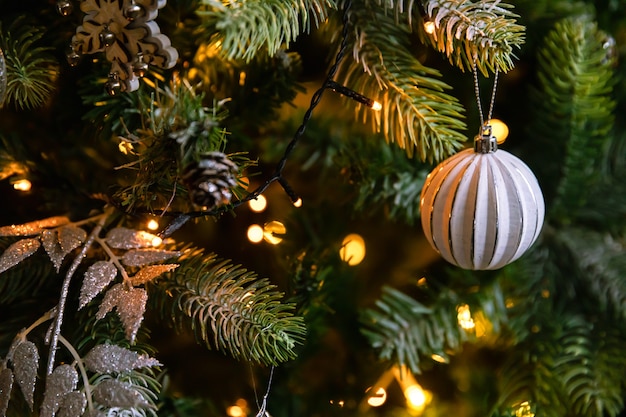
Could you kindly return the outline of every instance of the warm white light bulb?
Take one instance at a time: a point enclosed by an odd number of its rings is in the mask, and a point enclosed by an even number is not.
[[[13,183],[13,186],[15,190],[26,192],[30,190],[32,186],[32,183],[27,179],[21,179]]]
[[[371,407],[377,407],[381,406],[385,403],[387,398],[387,394],[386,390],[382,387],[378,387],[375,392],[374,392],[368,397],[367,402]]]
[[[468,305],[464,304],[457,307],[457,319],[459,324],[462,328],[466,330],[470,330],[475,328],[475,324],[473,318],[472,318],[470,309]]]
[[[267,202],[266,198],[262,195],[260,195],[254,199],[250,200],[248,204],[249,204],[250,209],[255,212],[261,212],[265,210],[267,206]]]
[[[263,239],[263,229],[260,225],[256,224],[252,224],[254,225],[250,225],[247,231],[247,237],[250,242],[254,243],[258,243],[262,241]]]
[[[276,221],[270,221],[264,225],[263,230],[263,239],[269,243],[274,244],[274,245],[279,244],[283,240],[283,236],[286,232],[286,228],[282,222]]]
[[[498,119],[492,119],[485,123],[491,125],[491,132],[493,136],[497,139],[497,143],[500,144],[504,143],[509,134],[509,129],[507,125],[502,121]]]
[[[366,252],[365,244],[364,240],[360,235],[356,234],[349,234],[343,239],[341,248],[340,249],[340,256],[342,260],[352,266],[356,265],[362,262],[365,256]]]
[[[235,405],[227,408],[227,415],[230,417],[245,417],[245,413],[242,407],[238,406],[239,405]]]
[[[294,202],[293,203],[294,207],[299,208],[303,205],[303,202],[301,198],[299,198]]]
[[[425,405],[427,401],[426,393],[424,391],[421,386],[417,384],[414,384],[409,386],[404,390],[404,394],[408,404],[411,408],[418,409],[422,409]]]
[[[376,101],[374,101],[371,108],[376,111],[380,111],[382,108],[382,104],[380,102]]]
[[[150,219],[147,223],[146,227],[150,230],[152,230],[153,231],[158,229],[159,228],[159,224],[157,220],[153,219]]]
[[[435,28],[435,23],[431,21],[426,21],[424,24],[424,29],[427,34],[432,34],[435,32],[436,26]]]

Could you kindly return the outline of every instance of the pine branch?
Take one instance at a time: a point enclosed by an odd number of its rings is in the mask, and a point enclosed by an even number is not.
[[[382,295],[376,303],[376,309],[368,309],[363,311],[362,316],[363,327],[362,332],[369,340],[371,346],[379,351],[379,358],[387,360],[391,360],[401,365],[407,365],[414,373],[419,373],[421,369],[420,361],[423,356],[429,358],[434,354],[445,357],[448,349],[456,350],[466,338],[465,334],[457,323],[456,303],[443,299],[441,304],[428,307],[399,291],[389,287],[384,287]]]
[[[170,209],[184,211],[190,211],[187,188],[180,181],[187,167],[194,164],[210,152],[223,150],[226,145],[226,131],[219,125],[225,116],[218,103],[211,109],[203,106],[203,94],[197,94],[188,83],[175,81],[163,88],[156,86],[150,95],[148,90],[140,95],[138,105],[141,116],[141,125],[125,133],[120,146],[135,160],[122,167],[136,171],[136,177],[133,183],[116,191],[115,200],[129,211],[142,210],[159,210]],[[243,170],[255,163],[241,154],[235,154],[232,159],[237,165],[241,176]],[[235,187],[234,193],[238,195],[242,193],[240,187]]]
[[[626,183],[622,180],[626,174],[626,135],[616,132],[612,143],[607,148],[604,158],[599,180],[589,192],[586,204],[580,210],[578,218],[582,224],[593,225],[596,230],[604,230],[616,236],[623,235],[626,224]]]
[[[387,141],[396,144],[410,156],[416,155],[420,160],[438,161],[450,155],[460,148],[466,139],[465,134],[458,132],[466,128],[462,118],[463,109],[455,98],[445,93],[450,87],[439,79],[439,72],[423,65],[409,52],[409,31],[406,25],[398,24],[381,9],[369,7],[366,2],[353,8],[351,13],[354,24],[354,34],[352,39],[354,60],[343,65],[338,77],[342,79],[344,84],[369,97],[373,98],[382,103],[382,111],[372,114],[371,110],[360,108],[364,119],[370,119],[375,129],[383,132]]]
[[[59,71],[57,62],[50,53],[52,48],[38,45],[43,35],[43,31],[29,24],[23,19],[18,19],[5,30],[0,27],[0,46],[4,52],[7,69],[7,81],[6,100],[19,109],[29,109],[45,105],[55,88],[55,81]]]
[[[603,234],[579,228],[568,228],[559,233],[559,240],[571,253],[570,258],[574,261],[580,277],[586,288],[585,293],[589,293],[593,297],[590,302],[597,311],[605,314],[610,317],[617,317],[622,321],[626,315],[626,286],[624,280],[624,271],[626,271],[626,260],[624,256],[624,242]]]
[[[278,113],[282,106],[292,101],[298,92],[305,90],[297,83],[303,66],[299,55],[281,48],[271,57],[264,51],[260,51],[249,61],[226,59],[209,45],[201,45],[198,49],[193,61],[193,66],[189,71],[189,80],[199,83],[197,88],[208,98],[218,102],[225,101],[224,106],[228,111],[227,125],[240,144],[251,131],[255,132],[269,120],[274,120],[280,117]],[[244,125],[237,129],[237,124]]]
[[[219,260],[215,255],[205,255],[199,250],[189,250],[180,258],[181,266],[167,278],[150,287],[151,300],[157,303],[156,310],[160,312],[166,321],[171,321],[181,329],[189,326],[193,329],[198,341],[202,341],[209,347],[229,352],[235,358],[266,364],[277,364],[292,359],[296,356],[295,349],[302,341],[305,331],[302,318],[292,315],[293,305],[280,303],[281,294],[265,279],[258,279],[255,274],[223,260]]]
[[[553,221],[565,223],[573,221],[589,200],[590,191],[599,181],[599,169],[604,151],[610,139],[610,133],[614,120],[613,110],[616,106],[611,98],[612,84],[612,60],[602,47],[605,36],[587,16],[566,19],[558,23],[545,39],[545,44],[538,55],[539,83],[531,98],[533,108],[538,109],[531,130],[537,139],[543,158],[552,162],[538,167],[542,171],[548,194],[556,194],[549,215]],[[550,181],[552,177],[558,182]]]
[[[615,329],[607,329],[599,323],[592,323],[580,316],[569,316],[561,314],[558,320],[543,321],[534,325],[536,331],[516,347],[501,371],[499,407],[505,409],[521,401],[529,401],[536,406],[537,413],[548,417],[568,415],[576,415],[594,417],[618,415],[623,406],[620,371],[624,366],[624,357],[618,353],[621,338],[620,331]]]
[[[350,179],[359,185],[358,196],[355,202],[355,210],[371,213],[376,207],[383,207],[390,219],[399,220],[407,224],[412,225],[419,223],[420,215],[420,209],[419,205],[421,190],[427,175],[431,169],[425,165],[417,165],[410,160],[396,148],[388,146],[383,143],[375,143],[363,140],[359,142],[355,141],[347,146],[344,153],[348,155],[348,166],[352,174]]]
[[[489,70],[493,72],[496,68],[505,72],[514,67],[514,48],[520,48],[524,41],[524,27],[516,23],[515,19],[517,15],[510,11],[513,6],[497,0],[478,1],[458,0],[451,1],[435,0],[424,0],[425,20],[434,23],[434,30],[432,34],[421,33],[423,37],[429,41],[433,47],[446,54],[452,64],[462,69],[470,70],[475,62],[477,68],[485,74]]]
[[[266,49],[268,54],[272,57],[284,45],[294,41],[302,32],[310,30],[311,22],[318,26],[327,19],[329,11],[337,7],[332,0],[308,0],[304,1],[284,0],[255,1],[251,0],[236,2],[224,2],[217,0],[202,0],[202,5],[198,12],[204,20],[202,34],[229,59],[243,59],[247,61],[251,60],[259,50]]]

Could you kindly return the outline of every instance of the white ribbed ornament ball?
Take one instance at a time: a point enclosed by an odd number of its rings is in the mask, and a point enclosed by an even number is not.
[[[544,221],[545,205],[542,193],[536,178],[527,165],[515,156],[503,150],[498,150],[496,139],[488,129],[475,139],[474,149],[467,149],[458,153],[439,164],[427,177],[421,195],[421,220],[424,233],[430,244],[445,260],[462,268],[476,270],[491,270],[500,268],[522,256],[538,237]]]

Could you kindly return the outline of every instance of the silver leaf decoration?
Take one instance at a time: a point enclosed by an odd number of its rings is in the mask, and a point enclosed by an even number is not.
[[[29,341],[23,341],[16,345],[12,355],[13,368],[16,380],[27,402],[32,411],[34,403],[34,392],[39,359],[39,354],[36,345]]]
[[[98,261],[91,265],[86,272],[83,281],[79,297],[79,309],[83,307],[96,296],[114,279],[117,274],[117,270],[113,263],[106,261]]]
[[[78,417],[82,416],[85,410],[87,403],[86,397],[82,392],[78,391],[73,391],[63,396],[60,402],[60,406],[58,412],[57,417]]]
[[[58,231],[59,239],[59,243],[63,252],[67,254],[81,245],[86,240],[87,236],[87,232],[81,228],[71,225],[61,227]]]
[[[161,239],[154,235],[144,231],[139,231],[121,227],[110,229],[106,236],[107,245],[117,249],[130,249],[151,247],[161,242]]]
[[[132,277],[130,278],[132,286],[137,286],[143,284],[152,280],[162,274],[177,268],[180,265],[176,264],[165,264],[161,265],[154,265],[146,266],[142,268]]]
[[[0,416],[5,416],[8,405],[10,399],[12,387],[14,379],[12,370],[8,368],[3,368],[5,369],[0,370]]]
[[[97,320],[104,318],[106,314],[116,308],[119,316],[125,329],[125,335],[130,342],[134,343],[138,329],[143,318],[144,313],[148,296],[146,291],[141,288],[125,288],[123,284],[116,284],[107,291],[96,315]]]
[[[42,240],[45,249],[56,268],[57,272],[59,271],[63,260],[70,252],[81,245],[85,240],[88,234],[82,229],[72,225],[63,226],[58,229],[52,230],[47,229],[42,232]]]
[[[75,389],[78,381],[78,374],[75,368],[70,365],[65,364],[57,366],[50,375],[48,375],[45,386],[44,398],[41,406],[40,417],[54,417],[60,407],[64,397]]]
[[[107,374],[115,372],[128,372],[134,369],[145,367],[159,366],[163,365],[159,361],[144,354],[139,354],[133,351],[120,346],[109,344],[98,345],[91,349],[83,359],[84,364],[90,371],[98,373]]]
[[[182,252],[176,251],[172,251],[152,249],[133,249],[127,251],[122,258],[123,263],[128,266],[143,266],[157,262],[163,261],[171,258],[180,256]]]
[[[43,229],[61,226],[70,222],[69,218],[62,216],[56,216],[40,220],[17,225],[0,226],[0,237],[9,236],[33,236],[39,234]]]
[[[48,255],[53,263],[55,267],[57,272],[59,272],[64,256],[61,249],[60,245],[58,243],[57,234],[57,230],[44,230],[41,235],[41,239],[45,250]]]
[[[3,253],[0,257],[0,273],[4,272],[22,261],[37,251],[41,244],[39,240],[35,238],[24,238],[10,245]]]
[[[134,389],[131,384],[114,379],[107,379],[98,384],[93,391],[94,400],[106,407],[137,408],[146,408],[151,406],[136,389]]]

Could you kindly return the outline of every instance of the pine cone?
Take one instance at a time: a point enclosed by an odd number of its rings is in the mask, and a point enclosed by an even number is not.
[[[220,205],[228,204],[232,197],[231,189],[237,184],[236,179],[236,175],[238,171],[238,166],[229,159],[224,153],[215,151],[205,154],[201,160],[188,166],[183,173],[182,179],[188,189],[191,200],[196,205],[201,207],[206,210],[210,210]]]

